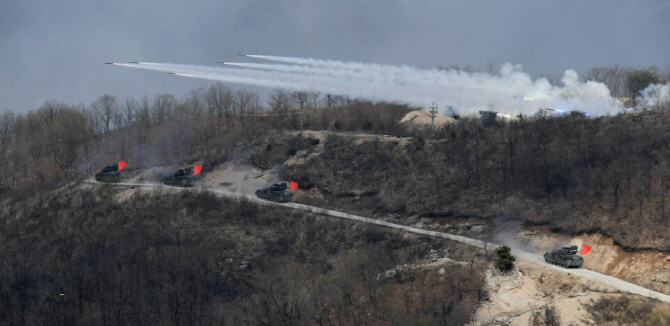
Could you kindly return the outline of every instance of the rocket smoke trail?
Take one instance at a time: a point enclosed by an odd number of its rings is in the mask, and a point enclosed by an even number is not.
[[[399,66],[302,58],[256,55],[246,55],[246,57],[265,60],[270,63],[238,63],[228,62],[218,67],[195,65],[141,62],[133,63],[112,63],[119,66],[171,73],[180,76],[264,87],[327,93],[371,100],[404,103],[427,108],[432,102],[437,102],[441,110],[453,110],[463,115],[475,114],[480,110],[492,110],[509,114],[533,114],[543,107],[558,111],[584,111],[594,115],[619,113],[623,108],[620,101],[611,97],[608,89],[604,84],[590,81],[585,83],[580,82],[576,72],[568,70],[564,73],[561,87],[552,85],[544,78],[534,80],[517,65],[504,64],[497,74],[473,73],[451,70],[424,69],[408,66]]]

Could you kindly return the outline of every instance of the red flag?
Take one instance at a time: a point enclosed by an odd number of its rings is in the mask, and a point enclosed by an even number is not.
[[[588,253],[589,253],[592,248],[593,247],[585,244],[582,244],[581,254],[584,255]]]
[[[199,164],[198,165],[194,165],[194,176],[197,176],[201,171],[203,166]]]
[[[128,164],[125,161],[121,160],[117,162],[118,166],[118,171],[120,171]]]
[[[298,184],[297,182],[291,181],[290,182],[290,188],[288,189],[292,190],[297,189],[299,185]]]

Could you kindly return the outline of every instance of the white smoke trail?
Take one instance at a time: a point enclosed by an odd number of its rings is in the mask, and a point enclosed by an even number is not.
[[[269,72],[228,68],[224,68],[188,65],[168,64],[142,62],[140,63],[114,63],[114,65],[170,73],[180,76],[251,85],[266,87],[300,90],[330,92],[336,94],[345,94],[360,97],[367,97],[374,100],[406,101],[417,103],[422,99],[416,97],[413,92],[408,92],[406,88],[401,88],[396,85],[377,86],[368,82],[361,82],[354,79],[338,78],[318,76],[308,76],[300,74],[291,74],[279,72]]]
[[[504,64],[498,74],[473,73],[451,70],[421,69],[408,66],[397,66],[287,57],[248,55],[246,56],[282,63],[272,64],[244,63],[228,63],[223,67],[217,67],[145,62],[114,65],[172,73],[181,76],[265,87],[322,92],[374,100],[399,102],[424,107],[436,101],[444,111],[449,107],[464,115],[475,114],[480,110],[492,110],[509,114],[532,114],[543,108],[559,111],[583,111],[595,115],[617,113],[623,109],[621,102],[611,97],[605,84],[591,82],[581,83],[573,70],[566,71],[562,80],[564,87],[555,87],[543,78],[534,81],[518,65]]]
[[[372,76],[366,76],[362,75],[355,70],[343,69],[334,70],[332,69],[317,67],[312,67],[301,65],[266,64],[230,62],[225,62],[222,64],[229,66],[253,69],[277,71],[295,73],[300,73],[310,75],[328,75],[340,77],[351,77],[355,75],[361,75],[356,77],[356,78],[372,80]]]

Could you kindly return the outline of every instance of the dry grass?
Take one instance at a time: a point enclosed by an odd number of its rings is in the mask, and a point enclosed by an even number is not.
[[[586,307],[590,314],[593,321],[598,325],[670,325],[670,304],[656,301],[646,298],[627,296],[619,296],[617,297],[611,297],[603,298],[590,304]]]

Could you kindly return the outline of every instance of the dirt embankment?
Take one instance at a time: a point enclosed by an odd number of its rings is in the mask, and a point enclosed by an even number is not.
[[[534,227],[523,232],[518,236],[526,240],[532,247],[539,248],[538,254],[543,253],[542,250],[550,250],[569,245],[576,245],[580,247],[583,243],[592,247],[591,251],[583,256],[585,260],[583,268],[616,277],[662,293],[670,294],[670,254],[660,252],[646,251],[628,252],[616,245],[612,239],[598,234],[581,234],[571,237],[550,232],[547,227]]]
[[[587,309],[586,305],[608,296],[620,296],[614,288],[592,280],[548,268],[521,259],[516,262],[516,270],[508,273],[501,273],[495,270],[488,270],[486,275],[489,292],[489,299],[477,310],[476,319],[484,325],[496,325],[500,324],[515,325],[532,325],[531,318],[544,314],[546,309],[553,309],[561,320],[561,325],[578,325],[591,324],[590,315]]]

